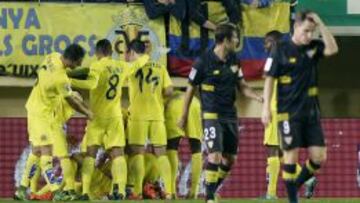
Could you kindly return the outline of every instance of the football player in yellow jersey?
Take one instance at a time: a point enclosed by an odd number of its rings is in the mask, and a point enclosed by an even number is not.
[[[267,152],[267,162],[266,173],[268,185],[267,186],[267,194],[262,198],[270,200],[277,198],[276,192],[277,184],[280,168],[280,159],[281,151],[279,146],[278,129],[277,125],[278,125],[277,121],[276,116],[274,116],[270,124],[265,128],[264,135],[264,140],[263,144],[266,146]],[[270,50],[282,39],[282,34],[278,31],[274,30],[269,32],[265,35],[264,43],[264,47],[267,53],[270,53]],[[271,101],[271,111],[275,113],[272,115],[277,115],[276,104],[276,85],[274,85],[274,89]]]
[[[200,103],[198,99],[194,98],[190,106],[189,115],[189,119],[185,128],[185,131],[181,129],[177,126],[177,123],[180,118],[182,114],[182,110],[184,97],[184,93],[181,91],[175,91],[173,95],[169,98],[165,105],[165,121],[167,133],[167,153],[171,166],[171,174],[172,178],[171,182],[172,186],[172,192],[176,195],[176,180],[178,172],[178,147],[181,139],[184,137],[188,138],[192,154],[191,159],[191,188],[190,192],[187,197],[192,199],[197,198],[202,167],[201,142],[202,138],[202,134],[201,112]]]
[[[83,162],[82,178],[83,188],[81,200],[85,200],[89,199],[90,187],[92,174],[94,170],[96,154],[100,146],[103,146],[108,152],[112,161],[111,169],[112,177],[112,189],[109,195],[113,199],[117,200],[123,198],[125,194],[125,188],[127,173],[127,168],[124,156],[125,136],[121,108],[121,103],[122,87],[127,68],[127,63],[111,59],[112,51],[112,47],[110,41],[106,39],[102,39],[97,42],[96,47],[96,55],[98,60],[91,65],[89,74],[93,76],[91,80],[80,80],[72,79],[71,84],[75,87],[90,89],[90,108],[94,115],[93,120],[89,121],[86,128],[86,132],[85,136],[87,149],[86,157]]]
[[[144,175],[144,161],[145,143],[148,138],[154,149],[154,153],[157,157],[157,162],[160,166],[160,175],[164,182],[166,197],[170,198],[172,193],[171,188],[170,164],[166,154],[166,147],[167,143],[166,134],[166,130],[164,122],[164,97],[170,96],[172,92],[172,83],[169,74],[164,66],[149,60],[149,56],[145,52],[145,43],[136,39],[131,41],[128,47],[128,52],[130,61],[145,62],[145,65],[133,65],[130,69],[128,78],[130,103],[129,111],[130,113],[128,125],[128,135],[129,147],[132,153],[129,160],[129,167],[134,174],[134,194],[139,196],[142,194],[142,190]]]
[[[72,44],[66,48],[63,55],[54,52],[46,57],[38,72],[38,78],[36,83],[33,88],[26,104],[29,139],[32,147],[32,151],[27,160],[26,166],[22,180],[21,185],[17,190],[15,194],[15,199],[26,199],[26,189],[29,185],[29,181],[38,167],[39,167],[47,183],[51,186],[51,190],[55,192],[55,196],[59,195],[58,187],[55,183],[53,172],[52,159],[52,154],[54,130],[53,122],[55,122],[54,114],[58,106],[61,99],[65,99],[73,108],[91,119],[93,114],[87,109],[85,105],[74,97],[71,90],[70,83],[65,70],[67,67],[72,68],[81,65],[85,52],[82,47],[76,44]]]

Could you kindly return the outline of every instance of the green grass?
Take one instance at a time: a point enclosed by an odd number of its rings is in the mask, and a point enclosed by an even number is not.
[[[326,198],[316,198],[309,200],[305,199],[301,199],[299,203],[358,203],[360,202],[360,198],[330,198],[332,199]],[[271,201],[260,200],[254,199],[221,199],[219,203],[287,203],[286,199],[282,199]],[[135,201],[125,200],[127,201],[122,201],[120,202],[127,203],[146,203],[144,202],[153,203],[165,203],[163,202],[170,203],[204,203],[204,201],[202,200],[175,200],[167,201],[153,200]],[[15,202],[24,203],[20,201],[16,201],[9,199],[0,199],[0,202]],[[100,202],[117,203],[120,201],[90,201],[93,202]],[[77,203],[89,203],[89,201],[74,201]],[[41,203],[54,203],[50,201],[49,202],[45,201],[44,201],[38,201]]]

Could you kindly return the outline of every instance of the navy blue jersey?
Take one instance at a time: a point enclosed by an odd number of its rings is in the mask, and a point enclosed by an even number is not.
[[[238,87],[239,81],[243,77],[241,70],[238,65],[239,63],[236,58],[236,54],[229,54],[225,61],[220,60],[211,48],[204,53],[194,64],[189,76],[189,82],[194,86],[199,86],[200,88],[201,105],[204,119],[210,113],[210,117],[217,118],[221,120],[237,120],[237,113],[235,105],[236,95],[236,91]]]
[[[265,65],[265,70],[267,75],[278,79],[277,92],[277,97],[278,101],[277,106],[279,116],[281,117],[280,120],[299,119],[311,117],[312,118],[320,118],[320,114],[318,96],[318,70],[317,68],[319,59],[323,57],[324,43],[320,40],[312,40],[308,45],[302,46],[297,46],[290,40],[281,42],[273,49]]]

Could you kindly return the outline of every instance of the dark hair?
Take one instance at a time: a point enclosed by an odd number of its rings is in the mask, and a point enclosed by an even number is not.
[[[64,58],[74,62],[77,61],[78,61],[83,58],[84,58],[85,54],[85,51],[80,45],[76,44],[70,44],[65,50],[63,54],[63,56]]]
[[[276,30],[273,30],[271,31],[267,33],[266,32],[265,39],[271,39],[276,42],[279,42],[283,36],[284,35],[280,32]]]
[[[223,24],[218,25],[215,31],[215,42],[216,44],[221,43],[226,39],[231,40],[232,36],[233,36],[233,32],[237,32],[239,38],[239,32],[237,28],[234,24],[229,23],[225,23]]]
[[[104,54],[106,56],[111,55],[112,53],[112,47],[111,42],[107,39],[103,39],[99,40],[96,44],[96,48],[95,46],[96,53],[97,52]]]
[[[137,52],[135,53],[141,54],[145,53],[146,47],[144,42],[143,42],[139,39],[135,39],[131,41],[128,45],[128,51],[132,51],[130,50]]]
[[[309,13],[310,14],[314,12],[310,10],[305,10],[297,12],[295,18],[295,22],[300,23],[302,23],[306,21],[311,21],[309,22],[315,23],[314,19],[311,17],[309,17]]]

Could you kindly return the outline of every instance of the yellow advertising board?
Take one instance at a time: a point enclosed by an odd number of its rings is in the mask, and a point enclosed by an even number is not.
[[[94,50],[96,42],[101,39],[106,38],[112,42],[114,50],[113,58],[118,59],[124,59],[127,44],[134,38],[139,38],[147,42],[149,52],[153,60],[166,64],[165,32],[164,19],[160,18],[156,20],[149,20],[142,5],[114,4],[82,4],[72,3],[68,4],[54,3],[11,3],[1,2],[0,7],[0,75],[12,76],[29,78],[36,76],[36,70],[39,66],[46,55],[52,52],[63,52],[68,44],[74,43],[78,43],[86,50],[86,54],[83,65],[85,67],[89,66],[95,59]]]

